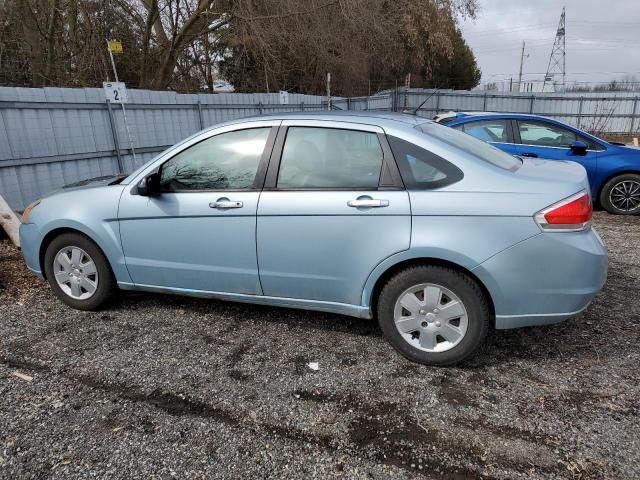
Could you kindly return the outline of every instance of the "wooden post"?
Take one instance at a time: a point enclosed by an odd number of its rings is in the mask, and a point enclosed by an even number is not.
[[[19,232],[20,221],[14,211],[9,206],[2,196],[0,194],[0,224],[4,229],[13,243],[18,247],[20,247]]]

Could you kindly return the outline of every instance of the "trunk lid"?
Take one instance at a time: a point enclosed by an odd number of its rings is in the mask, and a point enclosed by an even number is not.
[[[556,201],[581,191],[585,190],[590,193],[590,189],[586,169],[579,164],[571,161],[549,160],[530,158],[524,158],[522,166],[516,171],[514,177],[524,186],[523,191],[534,193],[548,193],[552,195],[557,195]]]

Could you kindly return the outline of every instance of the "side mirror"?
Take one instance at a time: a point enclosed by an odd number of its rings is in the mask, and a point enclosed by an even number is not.
[[[576,140],[570,144],[570,148],[575,154],[580,155],[586,155],[588,147],[586,143],[580,140]]]
[[[159,173],[152,173],[144,178],[138,183],[137,188],[137,194],[143,196],[149,196],[147,197],[157,196],[160,194]]]

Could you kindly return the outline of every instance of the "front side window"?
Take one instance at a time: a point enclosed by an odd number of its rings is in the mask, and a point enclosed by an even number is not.
[[[388,141],[401,173],[405,185],[410,189],[429,189],[442,187],[457,182],[463,178],[463,174],[461,170],[449,162],[431,152],[403,139],[388,135],[387,137]]]
[[[518,127],[522,144],[528,145],[550,147],[563,147],[568,148],[570,144],[577,140],[577,136],[573,131],[556,125],[544,122],[528,121],[518,121]]]
[[[162,165],[160,172],[160,186],[163,191],[226,190],[248,189],[252,187],[257,173],[259,163],[269,135],[271,127],[264,127],[230,132],[216,135],[194,145],[179,153]]]
[[[522,161],[485,142],[479,140],[460,131],[431,122],[426,122],[414,127],[418,130],[434,138],[459,149],[481,160],[501,168],[513,171],[517,170],[522,165]]]
[[[378,187],[382,168],[383,152],[376,133],[340,129],[309,127],[289,127],[283,148],[277,183],[277,188],[288,189],[322,188],[331,189],[366,189]]]
[[[466,133],[485,142],[493,142],[506,143],[508,142],[507,125],[507,121],[502,119],[495,120],[484,120],[462,124],[462,130]]]

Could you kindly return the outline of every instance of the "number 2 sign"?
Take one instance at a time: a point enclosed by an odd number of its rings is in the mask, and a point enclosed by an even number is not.
[[[124,82],[103,82],[103,86],[105,93],[107,99],[112,103],[127,103],[127,93],[126,88]]]

